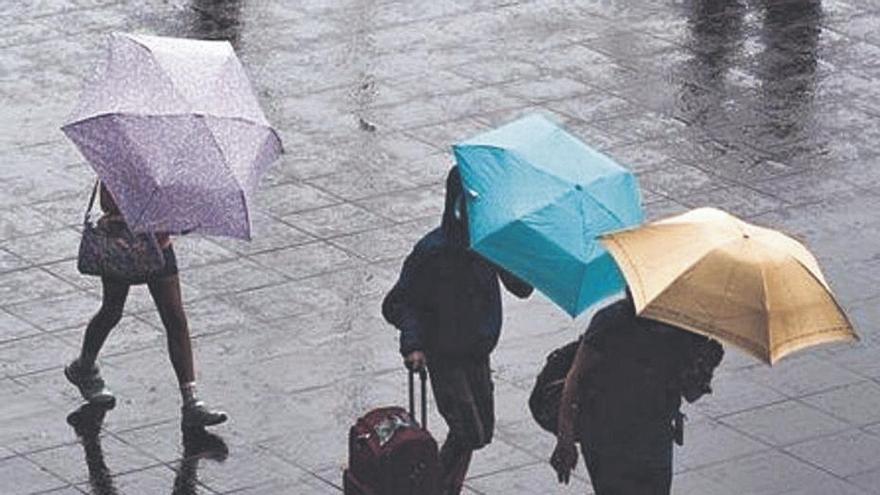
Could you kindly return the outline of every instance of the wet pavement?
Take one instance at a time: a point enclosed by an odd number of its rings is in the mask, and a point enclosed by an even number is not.
[[[421,2],[352,0],[253,2],[186,0],[54,0],[22,2],[5,1],[0,16],[0,476],[3,494],[154,493],[339,494],[348,427],[357,416],[376,405],[404,403],[405,378],[396,349],[396,332],[382,321],[378,306],[413,242],[439,221],[450,143],[529,112],[542,111],[638,173],[651,218],[710,204],[798,236],[813,248],[863,340],[798,355],[771,369],[731,350],[715,383],[715,394],[689,408],[685,446],[676,450],[675,494],[880,494],[880,287],[880,167],[880,0],[774,1],[444,0]],[[75,272],[78,228],[94,176],[58,130],[101,46],[101,34],[115,30],[232,40],[254,82],[269,117],[279,127],[288,151],[263,183],[254,220],[257,238],[251,244],[220,239],[182,238],[176,242],[186,304],[194,335],[202,396],[230,412],[232,420],[209,436],[182,438],[178,424],[179,398],[165,351],[163,330],[145,288],[133,288],[123,322],[110,338],[100,362],[120,404],[106,415],[85,409],[62,375],[62,365],[76,355],[84,324],[99,306],[100,286]],[[498,425],[495,443],[475,456],[467,493],[589,493],[589,480],[581,465],[572,486],[558,489],[547,461],[554,441],[532,422],[525,406],[529,390],[547,352],[576,337],[588,320],[571,321],[539,296],[527,302],[506,300],[505,331],[494,357]],[[429,422],[439,438],[446,433],[433,408]]]

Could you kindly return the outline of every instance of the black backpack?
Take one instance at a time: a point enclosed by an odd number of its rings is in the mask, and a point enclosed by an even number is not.
[[[532,416],[543,429],[555,435],[557,430],[558,414],[562,391],[567,374],[571,367],[581,340],[577,340],[553,351],[547,356],[546,363],[537,378],[529,399],[529,406]]]
[[[571,367],[581,341],[576,340],[551,352],[547,357],[545,365],[539,374],[529,398],[529,408],[532,415],[541,428],[555,435],[557,431],[558,414],[564,382]],[[693,334],[691,336],[693,344],[687,357],[694,365],[684,367],[677,383],[681,397],[692,403],[703,395],[711,392],[710,385],[714,370],[720,363],[723,357],[723,348],[717,341]],[[678,401],[674,401],[676,411]]]

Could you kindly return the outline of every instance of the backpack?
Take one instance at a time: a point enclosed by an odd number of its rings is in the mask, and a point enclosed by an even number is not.
[[[571,367],[581,340],[577,340],[553,351],[547,356],[545,365],[539,374],[529,398],[529,409],[536,422],[545,430],[555,435],[557,431],[558,414],[562,391],[567,374]]]

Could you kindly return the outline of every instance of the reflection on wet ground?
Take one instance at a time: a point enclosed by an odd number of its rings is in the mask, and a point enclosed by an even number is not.
[[[115,495],[119,493],[114,484],[113,472],[108,468],[101,442],[101,436],[104,419],[109,409],[103,406],[85,403],[67,416],[67,422],[74,430],[83,448],[91,492],[95,495]],[[173,469],[176,473],[170,491],[174,495],[191,495],[199,493],[198,472],[199,462],[204,459],[223,463],[229,454],[228,448],[222,437],[207,431],[203,428],[186,428],[181,431],[183,454],[179,462]]]
[[[60,0],[6,3],[0,28],[0,427],[0,491],[13,494],[152,493],[340,494],[349,424],[370,407],[404,402],[405,384],[395,334],[380,317],[379,304],[414,241],[439,222],[450,144],[526,113],[541,111],[638,173],[648,215],[653,218],[711,204],[802,238],[819,257],[827,277],[864,339],[856,346],[835,346],[795,357],[770,370],[730,351],[710,397],[689,408],[685,447],[676,450],[675,494],[880,493],[880,343],[878,339],[880,259],[880,168],[880,3],[873,0],[657,0],[507,0],[367,1]],[[117,30],[231,40],[253,80],[259,98],[284,138],[286,154],[263,182],[253,215],[254,242],[185,237],[175,241],[203,397],[230,412],[231,420],[212,435],[180,432],[178,395],[165,353],[162,326],[146,291],[134,288],[123,319],[101,358],[104,375],[120,400],[113,412],[82,408],[64,419],[81,401],[62,377],[61,366],[77,352],[83,329],[101,299],[98,281],[77,275],[74,260],[92,172],[57,129],[70,109],[106,33]],[[539,296],[528,302],[506,301],[504,334],[493,358],[498,424],[494,443],[476,455],[466,493],[549,493],[557,483],[546,461],[554,443],[529,417],[525,399],[547,352],[573,339],[587,321],[571,321]],[[590,483],[581,467],[564,493],[587,493]],[[446,433],[434,408],[428,421],[438,439]]]

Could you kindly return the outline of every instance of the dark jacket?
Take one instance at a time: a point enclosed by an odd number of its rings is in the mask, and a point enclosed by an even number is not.
[[[583,340],[601,356],[596,368],[590,370],[580,388],[581,431],[586,442],[593,448],[601,450],[616,449],[629,452],[632,456],[649,458],[668,449],[673,436],[672,422],[679,413],[683,394],[692,402],[702,394],[687,394],[692,369],[707,348],[711,347],[717,358],[709,365],[708,375],[697,381],[706,386],[703,392],[707,392],[712,370],[717,366],[723,353],[719,344],[705,337],[666,324],[636,316],[632,303],[627,298],[600,310],[593,318]]]
[[[400,351],[404,356],[417,349],[430,354],[458,357],[485,357],[493,350],[499,338],[502,318],[499,277],[510,292],[521,298],[528,297],[534,289],[469,249],[467,217],[462,196],[463,190],[458,169],[454,167],[447,178],[446,201],[441,226],[431,231],[419,241],[404,262],[399,279],[384,300],[382,309],[385,319],[400,330]],[[460,215],[456,219],[456,202]]]

